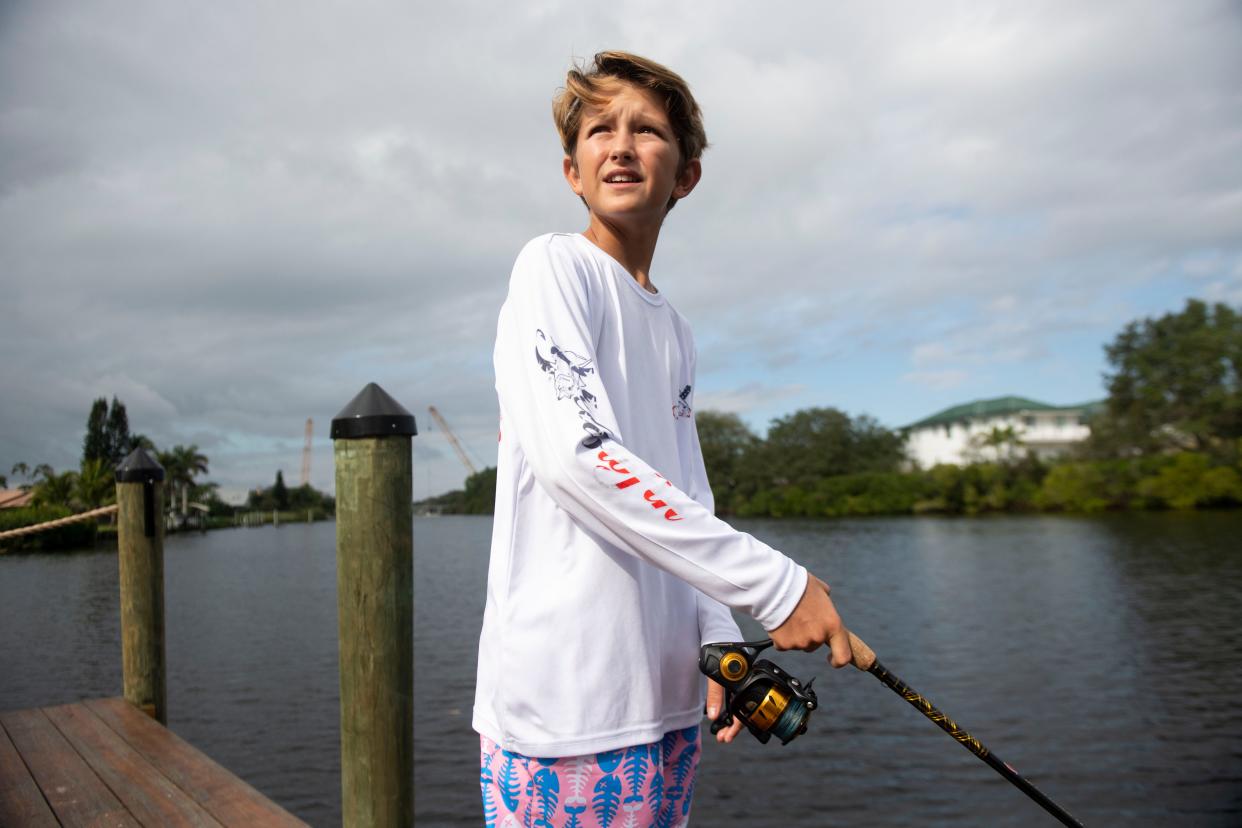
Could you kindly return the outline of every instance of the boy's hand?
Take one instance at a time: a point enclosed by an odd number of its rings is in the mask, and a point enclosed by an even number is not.
[[[725,694],[723,686],[708,678],[706,706],[708,719],[714,721],[724,706],[724,698]],[[732,725],[719,731],[715,735],[716,740],[721,743],[730,743],[742,729],[744,725],[739,718],[735,716]]]
[[[832,654],[829,660],[833,667],[839,668],[851,663],[853,657],[847,630],[843,624],[829,596],[830,587],[822,581],[808,572],[808,581],[804,594],[793,612],[785,622],[769,633],[777,650],[799,649],[809,652],[826,643],[830,645]]]

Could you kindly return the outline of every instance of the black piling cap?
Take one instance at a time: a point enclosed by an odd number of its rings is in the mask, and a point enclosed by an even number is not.
[[[146,450],[140,447],[135,449],[121,462],[116,471],[116,482],[131,483],[144,483],[150,481],[165,481],[165,470],[155,458]]]
[[[379,386],[373,382],[366,385],[342,410],[332,421],[330,437],[334,439],[347,439],[389,436],[412,436],[417,434],[415,419],[413,415]]]

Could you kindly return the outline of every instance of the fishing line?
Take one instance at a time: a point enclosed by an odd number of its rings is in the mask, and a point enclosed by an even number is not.
[[[818,700],[809,683],[805,684],[770,661],[758,658],[759,653],[773,645],[771,638],[758,641],[708,644],[701,648],[699,664],[701,672],[724,687],[725,703],[711,725],[713,735],[739,719],[760,742],[766,743],[775,735],[784,745],[806,732],[811,712],[818,708]],[[871,674],[917,709],[974,755],[983,761],[1065,825],[1084,828],[1080,822],[920,694],[882,665],[868,645],[851,632],[849,637],[853,653],[852,664],[860,670]]]

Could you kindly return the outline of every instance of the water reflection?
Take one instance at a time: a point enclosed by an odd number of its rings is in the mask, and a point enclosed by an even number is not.
[[[1242,822],[1242,681],[1238,602],[1242,595],[1242,514],[1195,514],[1085,518],[909,519],[746,523],[744,528],[798,558],[831,583],[844,616],[891,668],[1090,825],[1235,825]],[[166,575],[170,726],[312,825],[339,824],[339,768],[334,526],[317,523],[169,538]],[[822,654],[784,653],[775,659],[797,675],[820,675],[816,686],[825,707],[812,718],[811,732],[784,748],[744,740],[724,748],[708,742],[696,795],[695,824],[769,826],[872,825],[1047,825],[1042,811],[868,675],[828,669]],[[416,816],[420,825],[478,825],[477,740],[468,727],[490,524],[485,518],[441,518],[416,521],[415,600]],[[105,552],[0,557],[0,710],[120,693],[116,555]]]

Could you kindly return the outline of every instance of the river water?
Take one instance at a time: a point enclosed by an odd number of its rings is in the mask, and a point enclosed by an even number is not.
[[[746,522],[738,525],[793,556],[831,583],[842,615],[887,666],[1089,826],[1242,826],[1242,513],[1070,517],[928,518]],[[320,522],[169,537],[165,548],[169,727],[313,826],[340,824],[334,524]],[[700,826],[1037,826],[1057,824],[1033,803],[869,675],[827,668],[822,654],[780,653],[772,658],[803,679],[816,675],[821,704],[808,733],[787,746],[760,744],[746,735],[729,747],[706,742],[692,822]],[[415,787],[417,823],[430,826],[480,825],[477,739],[469,725],[490,524],[488,518],[438,517],[415,522]],[[115,552],[0,556],[0,711],[121,694],[118,592]],[[760,634],[745,618],[743,632]]]

